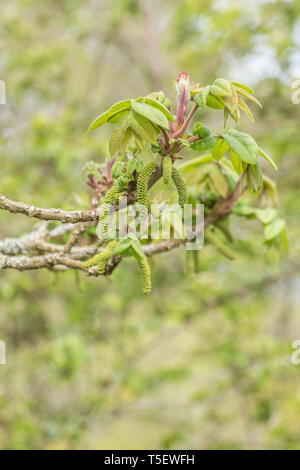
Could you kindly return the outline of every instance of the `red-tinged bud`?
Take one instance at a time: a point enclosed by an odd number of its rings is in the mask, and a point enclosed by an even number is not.
[[[190,83],[189,76],[186,71],[179,74],[176,82],[176,86],[178,98],[178,104],[176,124],[177,128],[181,126],[184,121],[186,115],[188,110],[188,106],[190,99]]]

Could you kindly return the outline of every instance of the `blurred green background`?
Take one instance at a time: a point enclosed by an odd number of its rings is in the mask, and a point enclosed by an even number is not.
[[[254,0],[250,2],[231,0],[13,0],[0,0],[0,79],[6,82],[7,104],[0,107],[1,192],[8,197],[46,207],[87,208],[91,194],[82,171],[87,161],[101,162],[107,154],[108,127],[87,136],[86,129],[93,118],[117,100],[144,95],[160,88],[174,98],[173,82],[180,71],[188,71],[192,81],[207,84],[219,76],[252,85],[264,106],[261,112],[254,108],[256,124],[242,120],[241,128],[253,135],[274,158],[280,169],[277,175],[268,167],[266,173],[277,180],[279,193],[279,214],[287,220],[291,251],[285,259],[279,259],[263,247],[263,233],[256,223],[240,220],[235,225],[239,258],[231,263],[209,246],[201,252],[201,270],[193,280],[185,276],[184,251],[180,249],[155,257],[153,265],[153,293],[146,297],[141,294],[141,283],[135,263],[126,259],[110,279],[92,279],[68,273],[2,271],[0,279],[0,338],[7,344],[7,366],[0,366],[0,449],[300,449],[300,366],[291,363],[292,342],[300,337],[299,297],[300,293],[300,197],[299,172],[300,159],[299,106],[292,103],[292,80],[300,77],[300,1]],[[17,236],[32,230],[36,222],[23,216],[0,212],[0,238]],[[212,127],[221,128],[221,115],[211,111],[202,115]]]

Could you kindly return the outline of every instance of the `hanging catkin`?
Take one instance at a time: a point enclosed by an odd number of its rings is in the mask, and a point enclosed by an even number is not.
[[[107,244],[105,251],[101,253],[96,254],[96,255],[85,262],[85,267],[88,268],[95,265],[98,265],[98,268],[99,274],[104,274],[105,272],[106,267],[107,263],[112,256],[112,253],[114,248],[118,242],[120,240],[114,240]]]
[[[168,156],[163,158],[163,181],[166,185],[170,183],[172,174],[172,159]]]
[[[188,199],[188,195],[186,186],[184,181],[181,175],[178,170],[174,167],[172,167],[172,179],[176,187],[178,195],[178,203],[182,208],[187,203]]]
[[[141,259],[137,260],[138,263],[141,271],[141,275],[143,283],[143,294],[147,294],[151,292],[151,272],[149,264],[147,259],[146,257]]]

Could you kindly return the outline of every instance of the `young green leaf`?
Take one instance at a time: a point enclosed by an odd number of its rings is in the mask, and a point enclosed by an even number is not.
[[[141,139],[154,145],[157,145],[156,132],[156,131],[151,122],[146,118],[140,114],[133,112],[133,114],[129,119],[129,124],[134,133],[138,135]]]
[[[222,137],[226,140],[230,147],[237,155],[240,159],[247,163],[251,165],[255,165],[259,153],[259,149],[254,139],[249,135],[243,132],[240,132],[234,129],[230,129],[227,133],[222,134]]]
[[[248,106],[241,97],[242,96],[238,96],[238,104],[241,109],[242,109],[249,119],[250,121],[254,122],[254,118],[252,113],[249,107]]]
[[[199,151],[204,151],[213,148],[217,141],[217,139],[216,138],[212,136],[208,136],[193,143],[190,147],[192,150]]]
[[[216,164],[210,166],[209,172],[209,176],[212,182],[213,186],[217,193],[218,193],[224,198],[226,197],[228,190],[228,183],[226,178],[222,173],[220,169]]]
[[[166,116],[167,119],[172,122],[175,121],[175,118],[165,106],[161,103],[154,99],[147,97],[143,98],[143,100],[145,103],[157,109]]]
[[[247,182],[249,189],[251,189],[255,194],[259,193],[262,189],[263,181],[261,168],[259,163],[258,160],[254,166],[250,165],[248,166],[247,171]]]
[[[166,116],[158,109],[151,106],[150,105],[136,100],[137,101],[133,101],[132,106],[133,110],[137,113],[143,116],[155,124],[165,129],[169,128],[168,120]]]
[[[235,152],[231,150],[230,155],[232,164],[237,174],[240,175],[246,170],[247,166],[247,164],[240,159]]]
[[[276,216],[277,211],[274,208],[268,207],[264,209],[257,209],[256,211],[256,215],[259,220],[265,225],[265,224],[269,224]]]
[[[210,86],[209,92],[214,96],[218,97],[221,96],[231,96],[232,94],[232,90],[230,82],[224,79],[217,79],[212,86]]]
[[[239,94],[243,95],[245,97],[254,102],[261,108],[262,108],[262,106],[260,102],[251,94],[250,95],[247,91],[243,90],[239,90],[241,89],[237,90]]]
[[[263,149],[259,147],[259,152],[261,156],[262,154],[263,158],[264,158],[268,161],[275,170],[278,171],[278,168],[276,164],[273,160]]]
[[[98,116],[91,124],[88,129],[88,133],[95,129],[99,127],[109,120],[109,119],[118,114],[126,110],[130,110],[132,102],[132,100],[124,100],[117,103],[110,108],[105,112]]]
[[[113,156],[116,152],[120,151],[121,144],[124,139],[126,131],[128,127],[128,119],[129,118],[125,117],[120,122],[115,129],[110,138],[109,145],[109,151],[111,156]]]
[[[227,142],[224,139],[220,138],[219,138],[216,143],[212,149],[212,155],[214,159],[218,161],[225,155],[229,148],[229,146]]]
[[[225,106],[221,97],[217,96],[214,96],[210,94],[208,94],[206,101],[206,105],[212,108],[217,109],[224,109]]]
[[[197,105],[201,108],[205,108],[206,106],[206,102],[208,94],[209,94],[210,86],[208,85],[203,88],[194,96],[194,100]]]
[[[268,241],[272,240],[285,230],[286,226],[285,220],[281,219],[276,219],[271,222],[271,223],[266,225],[264,231],[264,237],[266,241]]]
[[[254,91],[249,87],[243,84],[239,83],[240,82],[231,81],[232,84],[237,87],[242,89],[251,94],[254,94]]]

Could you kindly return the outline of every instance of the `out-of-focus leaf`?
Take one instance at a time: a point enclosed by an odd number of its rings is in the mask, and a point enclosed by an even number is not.
[[[256,215],[259,220],[264,224],[269,224],[276,216],[277,211],[273,208],[267,207],[269,208],[261,209],[257,209],[256,211]]]
[[[286,229],[286,224],[284,220],[282,219],[276,219],[271,222],[271,223],[266,225],[264,231],[264,237],[266,241],[269,241],[275,238]]]
[[[215,164],[214,164],[210,166],[209,175],[210,177],[214,187],[219,194],[224,198],[226,197],[228,190],[228,183],[226,178],[222,173],[219,167]]]
[[[185,162],[178,165],[178,169],[183,173],[187,173],[204,164],[207,163],[211,162],[213,159],[210,153],[206,155],[203,155],[189,160]]]

